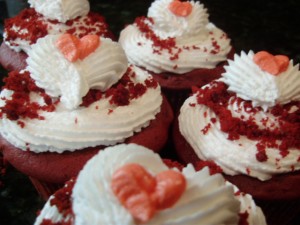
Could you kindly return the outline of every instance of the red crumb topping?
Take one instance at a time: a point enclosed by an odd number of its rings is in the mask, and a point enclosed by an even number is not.
[[[36,42],[38,38],[45,37],[48,33],[47,29],[47,25],[38,18],[42,18],[42,15],[38,13],[32,8],[29,8],[22,11],[16,16],[12,18],[5,20],[5,31],[7,36],[6,41],[16,40],[18,38],[29,41],[30,45]],[[18,27],[19,29],[18,30],[14,30],[13,27]],[[20,32],[20,30],[26,30],[29,32]]]
[[[237,191],[233,194],[236,196],[241,196],[239,195],[244,196],[247,195],[245,193],[240,191],[240,190]]]
[[[239,213],[239,221],[238,225],[249,225],[248,221],[247,220],[249,216],[249,214],[246,210],[244,213]]]
[[[278,128],[265,126],[262,128],[257,125],[254,119],[255,113],[259,113],[263,110],[258,107],[254,108],[250,101],[244,101],[236,96],[235,94],[227,91],[227,85],[222,82],[215,81],[211,86],[203,89],[193,88],[193,92],[197,94],[197,103],[205,105],[214,111],[219,119],[221,130],[228,134],[228,140],[237,140],[242,135],[252,140],[258,141],[257,146],[257,152],[256,157],[258,161],[263,162],[267,160],[268,158],[265,152],[266,148],[275,148],[279,150],[283,158],[289,154],[288,149],[293,148],[300,149],[300,102],[292,102],[285,105],[277,105],[269,110],[269,113],[273,114],[279,122],[278,123]],[[234,117],[226,107],[231,103],[236,102],[240,107],[244,107],[244,110],[250,114],[250,116],[247,120]],[[292,106],[296,108],[296,110],[291,110]]]
[[[192,48],[192,49],[197,50],[201,50],[198,46],[193,46],[191,47],[187,46],[183,46],[180,48],[176,46],[176,39],[174,38],[170,38],[162,39],[157,36],[154,32],[149,25],[150,24],[154,24],[154,22],[153,18],[149,17],[137,17],[134,23],[137,27],[141,33],[145,34],[144,35],[147,39],[152,41],[153,53],[156,54],[161,55],[163,50],[167,50],[170,55],[169,59],[172,61],[176,60],[180,57],[179,56],[183,49],[188,50]],[[221,51],[221,47],[217,41],[212,37],[211,40],[212,49],[210,50],[210,54],[217,54]],[[220,38],[222,39],[227,38],[227,34],[223,33]],[[202,49],[203,52],[207,52],[207,48],[203,48],[205,49]],[[138,46],[139,46],[143,45],[139,41]],[[210,35],[214,35],[213,32],[209,32]],[[174,69],[178,68],[175,64]]]
[[[71,198],[73,188],[75,183],[75,179],[71,179],[70,181],[66,182],[65,186],[53,194],[54,198],[50,200],[50,205],[52,206],[56,206],[60,214],[62,214],[65,219],[68,216],[72,217],[66,221],[63,221],[55,223],[53,222],[49,219],[44,219],[41,224],[42,225],[69,225],[73,224],[73,219],[74,215],[72,211],[72,207]]]
[[[153,18],[139,17],[137,18],[136,18],[134,23],[138,28],[144,35],[146,38],[152,41],[153,53],[157,54],[161,54],[162,50],[166,50],[169,52],[170,56],[170,60],[175,60],[179,58],[179,54],[183,50],[177,47],[176,48],[176,43],[175,38],[172,38],[162,39],[157,36],[150,27],[149,24],[154,24]]]
[[[81,38],[89,34],[94,34],[99,36],[103,36],[105,37],[110,35],[108,28],[108,26],[105,20],[105,18],[97,13],[89,12],[87,16],[85,17],[83,21],[85,23],[80,22],[81,17],[76,18],[72,20],[67,21],[66,24],[69,26],[76,26],[76,28],[71,28],[67,30],[67,34],[68,33],[75,35],[79,38]]]
[[[222,173],[223,171],[220,166],[218,166],[215,162],[211,161],[198,161],[196,165],[195,164],[195,169],[198,171],[202,169],[207,166],[209,168],[210,174],[211,175],[219,173]]]
[[[22,10],[17,16],[5,20],[5,32],[7,36],[5,41],[11,42],[12,45],[17,45],[12,42],[18,38],[25,40],[29,42],[29,44],[34,44],[38,39],[47,35],[49,28],[53,25],[59,24],[60,22],[56,20],[46,20],[44,16],[38,13],[32,8]],[[85,15],[83,22],[79,20],[83,17],[79,17],[72,20],[67,21],[66,24],[71,27],[65,32],[75,35],[80,38],[88,34],[95,34],[99,36],[109,36],[108,26],[105,21],[104,17],[96,13],[90,12],[86,17]]]
[[[209,122],[201,131],[204,135],[208,133],[209,129],[211,128],[211,124]]]
[[[5,84],[2,88],[13,91],[11,99],[1,99],[5,101],[5,106],[0,107],[0,118],[6,117],[11,120],[16,120],[28,118],[31,119],[38,119],[43,120],[44,118],[38,114],[42,111],[53,112],[59,100],[54,101],[51,97],[46,94],[44,90],[36,86],[33,79],[30,76],[29,72],[22,73],[15,71],[9,73],[9,76],[4,79]],[[83,97],[83,101],[80,107],[87,107],[102,98],[110,98],[109,102],[113,105],[120,106],[129,105],[131,100],[136,99],[145,94],[148,88],[156,88],[159,84],[151,77],[147,78],[144,83],[134,83],[132,80],[136,75],[130,67],[117,84],[114,85],[104,93],[99,90],[91,90]],[[42,106],[38,103],[30,100],[30,93],[35,93],[39,95],[44,99],[45,105]],[[26,126],[23,121],[16,122],[22,127]],[[79,122],[76,119],[75,123]]]
[[[34,119],[41,119],[39,120],[45,119],[39,115],[39,111],[46,111],[50,112],[55,110],[55,104],[58,102],[52,102],[51,98],[47,95],[45,93],[43,89],[37,87],[34,82],[31,78],[28,72],[20,73],[16,71],[12,71],[14,72],[9,73],[8,77],[4,79],[5,84],[3,88],[13,91],[11,99],[5,99],[5,106],[0,107],[0,118],[3,118],[4,114],[9,120],[15,120],[27,118]],[[41,96],[45,100],[45,105],[41,106],[36,102],[32,102],[30,99],[30,93],[33,92]],[[18,123],[22,128],[25,124],[20,121]]]
[[[87,96],[84,96],[82,100],[83,100],[82,104],[79,106],[82,106],[87,107],[93,103],[99,100],[103,97],[103,93],[97,90],[92,89],[85,95]]]
[[[99,90],[90,90],[87,94],[83,99],[83,103],[80,105],[86,107],[102,98],[110,98],[110,104],[118,106],[122,106],[129,105],[131,100],[136,99],[140,97],[145,94],[148,88],[156,88],[159,84],[151,77],[147,78],[144,83],[134,83],[132,80],[136,75],[130,66],[121,79],[104,93]]]
[[[246,168],[246,172],[249,176],[251,172],[252,171],[248,168]]]
[[[68,215],[72,215],[72,205],[71,200],[72,190],[75,183],[75,179],[71,179],[70,181],[66,182],[65,186],[57,191],[54,195],[54,198],[50,200],[50,205],[52,206],[56,206],[59,212],[60,213],[65,217]]]
[[[184,167],[183,165],[176,161],[175,161],[168,159],[163,159],[164,164],[170,168],[176,168],[180,171],[182,171]]]

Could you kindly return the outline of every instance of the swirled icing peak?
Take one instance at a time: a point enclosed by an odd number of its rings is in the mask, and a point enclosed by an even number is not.
[[[87,15],[90,9],[89,1],[87,0],[29,0],[30,6],[35,9],[35,10],[49,19],[53,19],[63,23],[71,19],[73,19],[80,16],[84,16]]]
[[[61,96],[61,100],[68,109],[73,109],[82,103],[82,97],[85,96],[90,89],[97,89],[103,91],[107,90],[120,79],[127,69],[128,63],[124,52],[118,44],[108,39],[102,38],[95,36],[98,41],[101,45],[94,46],[93,51],[88,55],[85,58],[79,59],[75,62],[70,62],[65,56],[63,52],[57,46],[58,41],[61,42],[63,35],[49,35],[44,38],[39,39],[37,43],[33,45],[31,50],[28,52],[27,69],[31,73],[31,77],[36,80],[37,86],[45,89],[46,93],[52,97],[56,97]],[[77,50],[76,44],[71,41],[67,43],[63,42],[63,48],[66,48],[70,51]],[[88,40],[82,52],[86,52],[86,47],[92,45]],[[77,52],[69,52],[65,54],[73,55]],[[71,35],[67,34],[68,36],[73,37],[77,40],[77,38]],[[80,57],[78,51],[76,57]],[[78,40],[80,44],[82,39]]]
[[[153,32],[161,38],[175,37],[182,36],[186,36],[206,31],[206,27],[208,23],[208,16],[207,11],[201,3],[192,1],[190,2],[182,2],[178,0],[155,0],[152,4],[148,10],[147,16],[153,19]],[[188,8],[187,16],[176,15],[182,12],[182,8]],[[174,13],[174,11],[179,11],[180,12]]]
[[[229,65],[225,67],[225,72],[222,79],[229,87],[228,90],[235,92],[237,96],[245,100],[251,100],[254,107],[259,106],[265,110],[277,104],[285,104],[292,101],[300,101],[300,76],[299,65],[294,65],[292,60],[287,61],[287,57],[283,56],[274,56],[268,53],[260,53],[255,55],[253,51],[249,51],[249,53],[241,52],[240,56],[236,54],[233,60],[229,60]]]
[[[67,214],[59,210],[56,204],[50,204],[55,195],[51,197],[36,220],[35,225],[42,224],[43,221],[58,223],[62,221],[77,225],[82,224],[88,224],[131,225],[140,224],[124,206],[120,202],[113,192],[110,185],[116,173],[119,169],[131,167],[131,165],[140,166],[147,170],[147,175],[142,178],[147,184],[142,188],[151,189],[153,181],[152,176],[160,176],[170,171],[158,154],[144,147],[134,144],[123,144],[107,148],[99,153],[88,162],[80,173],[73,188],[72,193],[68,192],[72,209],[72,214]],[[186,186],[181,196],[176,203],[169,208],[159,211],[148,221],[142,224],[153,225],[182,224],[188,225],[197,224],[201,225],[214,224],[239,224],[239,213],[245,213],[249,215],[244,222],[250,225],[259,224],[265,224],[265,219],[259,207],[257,207],[252,199],[249,195],[234,195],[238,190],[231,184],[225,181],[221,174],[210,175],[209,171],[207,167],[197,172],[192,165],[189,165],[180,172],[176,169],[171,170],[175,175],[179,174],[186,180]],[[120,191],[125,195],[132,193],[132,191],[140,191],[134,185],[129,188],[124,188]],[[123,178],[123,174],[116,175],[121,177],[120,186],[127,185],[128,177]],[[131,168],[133,173],[139,177],[141,171]],[[131,203],[133,204],[138,201],[135,197]],[[171,184],[178,179],[171,179]]]

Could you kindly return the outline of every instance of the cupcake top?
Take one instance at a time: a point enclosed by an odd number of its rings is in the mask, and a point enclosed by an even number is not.
[[[181,133],[192,147],[199,158],[203,160],[213,161],[223,169],[224,173],[231,175],[243,174],[263,180],[268,180],[274,175],[296,171],[300,169],[300,123],[300,100],[300,76],[299,65],[293,65],[293,61],[282,55],[275,56],[265,51],[254,54],[251,50],[248,54],[242,52],[240,56],[235,54],[234,60],[230,61],[222,78],[211,83],[201,89],[195,90],[194,95],[187,99],[181,109],[179,120],[179,125]]]
[[[157,73],[166,72],[171,72],[177,74],[182,74],[198,68],[206,68],[210,69],[215,68],[217,64],[227,59],[227,55],[231,49],[230,40],[224,32],[209,22],[207,10],[198,2],[190,1],[182,2],[178,0],[155,0],[152,4],[148,11],[147,17],[138,17],[133,24],[128,26],[121,32],[119,41],[127,54],[129,61],[134,64],[145,68],[150,71]]]
[[[149,124],[161,110],[162,98],[160,87],[147,72],[133,66],[129,66],[124,52],[120,45],[112,40],[92,35],[85,36],[80,39],[70,34],[50,35],[38,40],[28,52],[27,67],[24,71],[12,71],[5,80],[5,84],[1,93],[0,108],[0,132],[3,137],[16,147],[25,151],[29,150],[37,153],[49,151],[58,153],[102,145],[113,145],[123,141]]]
[[[23,51],[27,52],[32,44],[36,43],[38,39],[49,34],[59,34],[67,32],[78,37],[82,37],[88,34],[94,34],[106,37],[110,37],[111,35],[108,29],[108,26],[102,16],[98,14],[90,12],[90,6],[88,0],[75,0],[71,1],[65,0],[28,0],[31,8],[25,9],[16,16],[5,20],[4,33],[3,35],[5,44],[17,52]]]
[[[221,174],[210,175],[208,168],[196,172],[193,166],[189,165],[180,172],[176,169],[169,169],[158,155],[144,147],[133,144],[127,145],[123,144],[107,148],[92,158],[85,166],[76,179],[70,182],[62,189],[50,197],[36,220],[35,225],[42,224],[121,224],[188,224],[238,224],[242,222],[246,224],[265,224],[265,220],[260,208],[255,205],[250,195],[240,194],[236,187],[225,181]]]

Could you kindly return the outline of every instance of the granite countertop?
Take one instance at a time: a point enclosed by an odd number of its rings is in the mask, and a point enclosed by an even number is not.
[[[266,50],[274,54],[284,54],[295,60],[294,63],[300,63],[300,20],[299,18],[300,0],[288,0],[284,1],[274,0],[246,0],[242,1],[230,0],[203,0],[201,1],[206,7],[210,15],[210,20],[217,26],[227,32],[238,54],[241,50],[247,51],[252,50],[257,51],[262,50]],[[38,196],[27,178],[13,169],[12,167],[8,166],[5,171],[0,171],[0,225],[28,225],[33,223],[37,210],[44,204]],[[148,0],[141,1],[135,0],[128,1],[116,0],[90,0],[92,6],[92,10],[100,13],[105,17],[112,31],[118,36],[119,31],[127,24],[132,23],[135,17],[145,15],[152,1]],[[8,15],[5,9],[5,2],[0,0],[0,24],[3,25],[3,21]],[[0,66],[0,73],[1,77],[5,77],[6,73]],[[300,218],[291,223],[290,225],[300,224]]]

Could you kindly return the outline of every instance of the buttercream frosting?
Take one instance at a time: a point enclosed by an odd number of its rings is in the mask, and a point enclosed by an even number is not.
[[[141,165],[154,175],[160,172],[168,169],[159,156],[146,148],[134,144],[126,145],[123,144],[112,147],[106,149],[89,161],[79,175],[74,186],[71,199],[73,214],[70,219],[73,224],[121,224],[136,224],[130,213],[122,206],[112,191],[110,185],[113,173],[119,168],[127,164],[136,163]],[[185,192],[173,207],[165,210],[160,211],[149,221],[145,224],[220,224],[238,224],[239,218],[238,214],[244,212],[249,213],[250,224],[265,224],[265,220],[260,208],[256,206],[250,195],[235,195],[236,187],[225,181],[221,174],[210,175],[208,168],[196,172],[192,165],[189,165],[183,169],[182,173],[186,179],[187,185]],[[62,220],[68,220],[68,216],[64,218],[54,205],[52,205],[48,202],[37,219],[35,225],[39,224],[45,219],[58,222]],[[242,209],[239,205],[243,205]]]
[[[29,0],[28,2],[33,9],[34,7],[36,11],[49,19],[57,20],[60,22],[64,23],[69,20],[81,16],[86,16],[88,13],[90,9],[89,1],[87,0]]]
[[[25,150],[30,150],[38,153],[47,151],[56,152],[73,151],[80,149],[102,145],[112,145],[123,141],[149,124],[160,110],[162,99],[160,88],[150,75],[145,71],[133,66],[128,66],[125,54],[119,44],[108,39],[102,38],[100,46],[92,53],[84,59],[72,63],[68,61],[54,44],[59,35],[49,35],[39,40],[29,53],[28,67],[19,74],[12,73],[10,77],[14,75],[25,85],[25,78],[32,80],[39,91],[29,91],[28,95],[29,99],[24,106],[32,106],[38,107],[37,116],[19,114],[18,118],[10,118],[14,113],[9,115],[5,107],[10,104],[10,99],[15,98],[13,94],[19,90],[11,91],[8,86],[2,91],[0,104],[1,110],[0,132],[3,137],[16,147]],[[82,100],[92,95],[97,92],[95,100],[88,104]],[[19,107],[15,108],[15,113],[19,113]],[[35,110],[28,107],[27,111]]]
[[[210,69],[215,68],[217,64],[227,59],[227,55],[231,49],[230,40],[225,33],[213,24],[209,22],[207,11],[202,4],[198,2],[190,1],[192,8],[190,15],[183,17],[173,14],[169,9],[169,5],[174,0],[155,0],[152,4],[148,11],[147,17],[137,19],[134,24],[128,25],[125,29],[121,31],[119,40],[127,55],[130,63],[143,67],[150,71],[157,73],[166,72],[171,72],[176,74],[180,74],[188,72],[198,68],[206,68]]]
[[[300,91],[298,87],[300,86],[300,76],[299,65],[293,65],[293,60],[290,60],[288,68],[277,76],[275,76],[259,68],[260,67],[253,62],[254,52],[250,50],[248,54],[242,51],[240,55],[235,54],[234,59],[232,60],[228,60],[229,65],[225,67],[226,72],[222,74],[222,81],[228,85],[228,90],[236,93],[237,96],[245,100],[251,100],[253,107],[260,106],[265,110],[277,104],[283,105],[292,101],[300,101]]]

